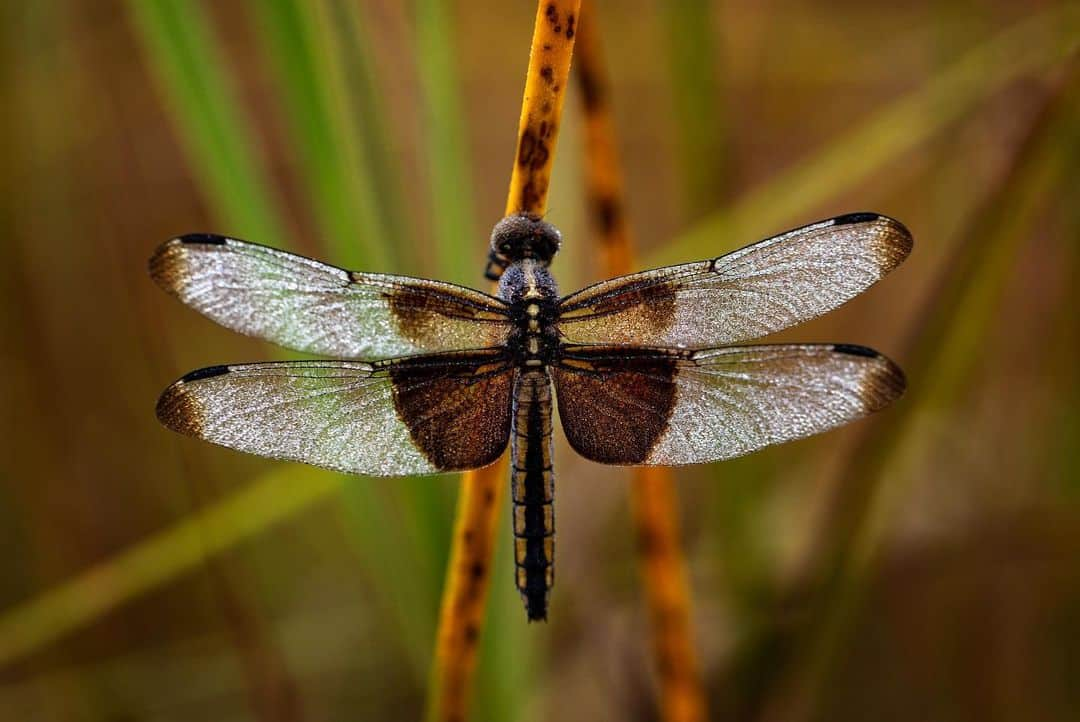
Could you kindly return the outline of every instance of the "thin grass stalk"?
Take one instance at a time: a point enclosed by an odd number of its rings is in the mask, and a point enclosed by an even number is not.
[[[370,177],[367,167],[345,160],[355,156],[357,147],[340,98],[331,88],[335,72],[325,25],[319,22],[320,7],[314,3],[296,3],[291,0],[264,0],[252,5],[263,44],[275,71],[274,77],[289,127],[291,144],[297,153],[309,201],[323,240],[333,251],[337,262],[352,268],[393,268],[395,249],[386,244],[376,194],[377,180]]]
[[[507,454],[498,463],[463,475],[444,591],[428,698],[428,721],[459,722],[468,718],[478,642],[486,608],[497,521],[507,477]],[[506,210],[506,214],[523,213],[544,214],[579,15],[580,0],[541,0],[538,4]]]
[[[174,525],[158,532],[0,615],[0,666],[23,657],[109,613],[131,599],[153,590],[183,574],[202,567],[206,560],[277,524],[337,492],[340,488],[340,475],[311,468],[280,465],[240,491],[193,514]]]
[[[684,207],[690,217],[696,219],[714,209],[726,189],[728,179],[725,116],[722,112],[722,97],[715,70],[717,33],[713,23],[714,3],[707,0],[680,0],[676,2],[661,3],[661,13],[667,36],[667,51],[676,130],[675,138],[680,158]]]
[[[356,136],[357,167],[366,171],[374,181],[374,187],[363,187],[364,191],[373,193],[375,200],[368,203],[379,216],[378,226],[385,235],[385,244],[399,251],[394,255],[400,267],[388,270],[403,271],[415,260],[411,252],[415,245],[410,219],[402,193],[403,185],[398,158],[398,143],[388,124],[387,102],[377,70],[368,27],[357,4],[351,0],[322,0],[320,17],[329,26],[325,34],[334,40],[332,44],[338,59],[336,64],[342,70],[336,79],[338,91],[342,96],[349,124],[347,136]]]
[[[650,622],[654,665],[659,680],[661,718],[668,722],[697,722],[706,718],[705,700],[692,630],[690,591],[685,559],[680,540],[677,491],[671,469],[657,467],[634,468],[631,489],[631,507]],[[585,166],[587,206],[606,275],[620,275],[630,272],[634,266],[630,227],[625,211],[622,175],[617,153],[608,82],[598,30],[599,20],[592,2],[583,2],[584,17],[579,30],[577,74],[585,116]]]
[[[462,252],[462,241],[475,237],[471,171],[468,151],[468,137],[462,121],[461,85],[457,75],[457,60],[453,41],[457,37],[452,16],[452,9],[445,0],[415,0],[417,66],[420,82],[424,114],[423,127],[427,137],[426,151],[430,181],[432,240],[441,275],[452,282],[465,283],[474,278],[476,256]]]
[[[264,181],[266,174],[257,160],[253,135],[244,117],[228,77],[221,69],[226,67],[218,43],[200,6],[196,4],[180,4],[166,0],[128,0],[128,10],[156,81],[190,162],[190,171],[196,177],[204,199],[220,223],[219,230],[224,233],[257,239],[261,242],[280,246],[284,239],[283,224],[275,209],[276,204]]]
[[[1033,122],[1003,179],[975,213],[958,246],[958,256],[927,301],[924,326],[911,339],[913,362],[907,366],[913,382],[908,396],[876,430],[847,465],[839,488],[845,492],[836,503],[834,530],[825,541],[817,577],[824,580],[815,595],[810,617],[816,621],[796,642],[796,655],[779,695],[766,718],[780,720],[819,719],[821,701],[863,599],[872,570],[886,540],[889,518],[902,490],[881,480],[889,468],[901,456],[919,414],[933,413],[957,397],[979,356],[979,346],[991,327],[994,312],[1024,238],[1020,230],[1039,208],[1048,187],[1059,181],[1065,169],[1061,156],[1075,153],[1078,141],[1074,130],[1064,154],[1059,142],[1080,119],[1080,77],[1074,62],[1069,83],[1053,94]]]

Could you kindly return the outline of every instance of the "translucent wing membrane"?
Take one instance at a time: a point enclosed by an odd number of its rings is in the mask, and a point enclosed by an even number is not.
[[[213,320],[230,329],[307,353],[353,359],[372,359],[456,350],[487,348],[504,344],[510,327],[505,304],[497,298],[452,284],[398,276],[350,272],[303,257],[250,243],[211,235],[194,235],[177,238],[161,246],[150,259],[150,275],[162,288]]]
[[[512,369],[499,352],[431,355],[373,363],[339,361],[308,361],[217,366],[190,373],[166,389],[157,403],[157,414],[162,423],[175,431],[238,450],[267,457],[299,461],[344,472],[384,476],[422,474],[480,467],[493,462],[507,445],[510,429],[510,397]]]
[[[772,333],[820,315],[859,294],[902,262],[912,248],[912,237],[900,222],[878,214],[858,213],[820,222],[774,237],[718,258],[642,272],[598,283],[561,300],[559,328],[568,344],[625,344],[703,348],[742,342]]]
[[[560,416],[570,445],[587,458],[613,464],[679,465],[715,461],[740,456],[761,448],[825,431],[880,409],[901,395],[906,383],[896,364],[872,350],[860,346],[831,345],[767,345],[688,351],[672,349],[630,349],[615,347],[568,347],[553,373]]]

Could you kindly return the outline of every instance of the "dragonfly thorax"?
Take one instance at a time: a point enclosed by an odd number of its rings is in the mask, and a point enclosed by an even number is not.
[[[510,313],[513,324],[513,330],[508,339],[508,347],[517,362],[526,367],[543,367],[551,362],[558,345],[558,334],[555,323],[557,311],[558,293],[555,281],[545,266],[533,259],[526,259],[509,265],[501,278],[499,288],[499,297],[510,305]]]

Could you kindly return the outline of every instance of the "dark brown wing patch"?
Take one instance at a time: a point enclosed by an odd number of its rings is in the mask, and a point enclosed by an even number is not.
[[[396,410],[417,446],[433,465],[442,470],[460,470],[480,467],[494,462],[506,447],[510,435],[512,368],[504,355],[497,352],[453,354],[395,360],[389,368]]]
[[[665,335],[675,321],[677,297],[675,283],[651,279],[634,284],[626,284],[611,294],[579,304],[564,305],[560,310],[561,318],[571,322],[580,314],[602,322],[602,317],[619,314],[619,324],[631,328],[646,338]]]
[[[580,348],[566,347],[559,363],[552,368],[560,416],[568,441],[577,452],[589,459],[608,464],[639,464],[644,462],[657,441],[667,429],[676,398],[677,351],[603,347]]]
[[[456,296],[442,288],[437,291],[425,288],[400,285],[384,295],[398,331],[413,344],[421,348],[446,347],[448,330],[447,319],[470,322],[477,321],[492,324],[492,338],[484,345],[496,345],[500,340],[499,331],[507,322],[505,314],[493,312],[491,308],[474,305],[474,301],[463,294]]]

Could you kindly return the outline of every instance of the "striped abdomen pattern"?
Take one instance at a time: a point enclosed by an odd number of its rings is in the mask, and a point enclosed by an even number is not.
[[[511,441],[511,495],[513,503],[513,527],[515,542],[516,585],[522,595],[529,620],[546,620],[548,599],[554,576],[554,478],[552,468],[552,394],[550,380],[546,370],[520,371],[514,387],[513,430]]]

